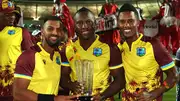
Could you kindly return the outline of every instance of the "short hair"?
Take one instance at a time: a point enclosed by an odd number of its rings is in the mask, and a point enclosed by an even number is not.
[[[55,16],[46,16],[44,19],[44,25],[47,21],[51,20],[54,21],[60,21],[60,25],[63,26],[63,30],[64,32],[68,32],[67,28],[66,27],[63,23],[61,19],[59,18],[61,17]]]
[[[44,22],[45,24],[48,20],[59,21],[62,23],[61,19],[59,17],[55,16],[47,16],[44,18]]]
[[[83,12],[90,12],[94,17],[94,13],[92,11],[85,7],[80,8],[76,13],[75,12],[73,19],[76,15],[77,14]]]
[[[118,18],[121,12],[131,11],[135,13],[136,17],[139,19],[137,10],[136,9],[133,5],[129,3],[124,3],[126,4],[123,4],[120,8],[118,12]]]

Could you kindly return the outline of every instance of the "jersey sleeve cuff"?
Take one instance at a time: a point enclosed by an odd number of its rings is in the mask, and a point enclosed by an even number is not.
[[[70,65],[69,62],[62,62],[62,64],[60,65],[67,67],[71,66]]]
[[[123,64],[119,64],[121,65],[111,66],[110,65],[110,69],[115,69],[123,67]]]
[[[161,66],[161,69],[164,71],[169,69],[175,66],[175,64],[173,60],[171,63],[170,61],[170,63],[163,66]]]
[[[14,76],[16,78],[21,78],[31,80],[31,79],[33,77],[29,76],[23,74],[19,74],[15,73]]]

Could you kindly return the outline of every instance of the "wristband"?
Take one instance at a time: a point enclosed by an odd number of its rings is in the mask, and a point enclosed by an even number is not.
[[[166,81],[165,82],[164,80],[163,85],[166,89],[169,89],[170,88]]]
[[[54,95],[42,94],[38,94],[38,100],[36,101],[54,101]]]

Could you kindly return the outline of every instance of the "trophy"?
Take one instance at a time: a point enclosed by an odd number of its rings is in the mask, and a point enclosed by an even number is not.
[[[81,96],[79,98],[80,101],[91,101],[92,96],[93,80],[93,70],[94,66],[93,61],[84,59],[85,60],[76,60],[75,62],[76,72],[77,80],[80,84],[81,88],[79,91],[81,92],[79,92]]]

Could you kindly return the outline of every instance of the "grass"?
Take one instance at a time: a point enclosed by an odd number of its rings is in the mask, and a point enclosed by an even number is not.
[[[176,87],[173,88],[167,92],[165,93],[164,93],[163,97],[163,101],[176,101]],[[119,95],[117,95],[119,94],[115,95],[114,99],[115,97],[115,101],[121,101],[121,99],[119,99]]]

